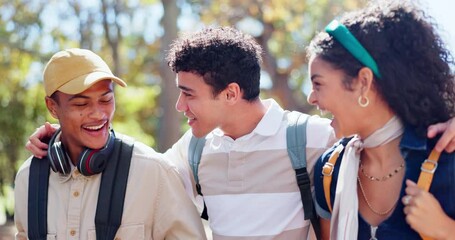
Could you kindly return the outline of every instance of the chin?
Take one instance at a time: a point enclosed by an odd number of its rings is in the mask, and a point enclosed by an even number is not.
[[[200,131],[198,131],[194,129],[192,129],[192,132],[193,136],[197,137],[198,138],[204,137],[206,134],[205,134]]]
[[[107,137],[103,140],[99,139],[100,141],[91,142],[87,144],[87,147],[91,149],[101,149],[106,146],[107,142],[109,138]]]
[[[354,135],[355,134],[348,131],[345,130],[347,129],[342,129],[340,126],[339,122],[334,118],[335,119],[332,119],[331,125],[334,130],[336,138],[340,139],[341,138],[350,137]]]
[[[106,145],[105,143],[101,144],[96,143],[92,143],[92,144],[86,146],[87,148],[95,150],[100,149],[101,149]]]

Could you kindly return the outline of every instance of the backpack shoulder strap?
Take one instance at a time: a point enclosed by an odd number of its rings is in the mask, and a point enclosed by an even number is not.
[[[192,169],[194,179],[197,185],[199,184],[198,173],[198,165],[199,167],[200,160],[205,143],[206,139],[204,138],[206,137],[198,138],[193,135],[190,141],[188,153],[188,156],[189,164]]]
[[[301,113],[294,111],[288,113],[288,125],[286,134],[287,146],[287,150],[292,163],[294,169],[306,168],[306,148],[305,150],[306,142],[306,126],[309,115]]]
[[[324,165],[322,169],[323,181],[323,185],[324,195],[329,211],[332,212],[331,196],[330,189],[332,181],[332,177],[335,167],[336,162],[339,158],[340,153],[344,150],[344,145],[340,143],[335,149],[332,153],[329,159]]]
[[[29,179],[28,198],[28,238],[31,240],[45,240],[47,237],[47,211],[48,193],[48,189],[50,169],[50,163],[48,159],[40,159],[33,157],[30,167]]]
[[[428,158],[422,163],[421,168],[421,172],[418,179],[417,185],[422,189],[426,191],[429,191],[433,178],[433,176],[438,166],[438,161],[441,153],[436,151],[437,150],[433,149]],[[420,233],[419,234],[423,240],[429,240],[434,239],[429,237],[428,237]]]
[[[437,150],[433,149],[428,158],[423,162],[421,167],[421,171],[417,184],[420,188],[426,191],[429,191],[433,178],[434,173],[438,167],[438,163],[439,157],[441,153],[436,151]]]
[[[310,219],[312,225],[317,238],[317,239],[321,239],[320,232],[320,226],[318,217],[315,210],[311,189],[311,184],[308,172],[306,166],[307,166],[306,157],[306,127],[309,115],[294,111],[288,113],[288,126],[286,132],[287,151],[293,167],[296,173],[297,182],[300,192],[304,213],[305,219]]]
[[[115,140],[113,152],[102,174],[95,219],[96,237],[99,240],[109,240],[114,239],[117,231],[120,226],[123,212],[124,200],[126,189],[133,148],[134,148],[134,141],[126,136],[121,139],[117,138]]]
[[[203,149],[205,145],[206,140],[205,137],[199,138],[198,138],[193,135],[190,141],[188,152],[188,158],[189,164],[192,170],[195,183],[196,183],[196,189],[198,194],[202,196],[203,195],[201,189],[201,187],[199,183],[198,173],[198,169]],[[202,214],[201,213],[201,218],[208,220],[208,216],[207,209],[205,202],[204,203],[204,208]]]

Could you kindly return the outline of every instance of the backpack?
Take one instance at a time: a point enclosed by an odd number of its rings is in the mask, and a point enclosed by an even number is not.
[[[120,226],[123,212],[123,207],[132,153],[134,144],[133,141],[125,137],[122,139],[116,138],[112,155],[102,174],[95,218],[96,239],[101,240],[112,240]],[[32,240],[46,240],[47,230],[47,213],[48,191],[50,167],[50,162],[47,158],[41,159],[34,157],[31,162],[29,180],[28,203],[28,238]]]
[[[287,113],[288,121],[288,125],[286,131],[287,151],[293,167],[296,173],[297,184],[299,188],[304,212],[305,220],[311,219],[310,220],[317,238],[320,239],[320,228],[319,219],[316,213],[311,190],[309,174],[306,168],[306,126],[309,115],[294,111]],[[198,176],[198,168],[203,149],[206,141],[205,137],[199,138],[192,136],[189,146],[188,157],[189,164],[193,172],[194,179],[196,184],[196,189],[199,195],[203,196]],[[207,208],[204,201],[204,209],[201,215],[201,218],[208,220]]]

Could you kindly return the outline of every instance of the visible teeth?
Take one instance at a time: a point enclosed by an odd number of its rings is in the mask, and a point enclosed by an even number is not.
[[[194,120],[196,118],[194,117],[190,117],[185,114],[183,115],[188,118],[190,120]]]
[[[86,129],[93,130],[98,130],[102,128],[105,124],[104,122],[103,124],[96,126],[91,126],[85,127]]]

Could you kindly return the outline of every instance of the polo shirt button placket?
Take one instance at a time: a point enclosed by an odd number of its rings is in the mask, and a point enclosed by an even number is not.
[[[71,239],[77,239],[77,235],[76,237],[77,234],[77,231],[74,229],[70,229],[69,234],[71,237]]]
[[[74,191],[73,194],[73,196],[77,198],[79,195],[79,191]]]

